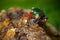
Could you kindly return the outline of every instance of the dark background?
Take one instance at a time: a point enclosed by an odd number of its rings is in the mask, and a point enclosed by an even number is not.
[[[0,0],[0,12],[2,9],[9,10],[7,9],[11,7],[15,7],[18,6],[16,7],[26,8],[30,8],[31,9],[33,7],[40,7],[48,17],[48,22],[52,24],[56,27],[59,32],[60,30],[60,1],[58,0]]]

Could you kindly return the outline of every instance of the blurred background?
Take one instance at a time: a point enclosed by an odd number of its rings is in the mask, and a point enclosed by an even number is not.
[[[43,11],[48,17],[48,22],[55,26],[59,32],[60,30],[60,1],[58,0],[0,0],[0,11],[3,9],[5,9],[7,12],[8,8],[13,7],[17,7],[26,8],[30,8],[31,9],[33,7],[40,7]]]

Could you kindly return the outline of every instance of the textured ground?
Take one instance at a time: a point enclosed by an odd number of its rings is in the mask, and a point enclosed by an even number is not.
[[[26,21],[30,18],[27,17],[29,12],[31,11],[27,10],[28,11],[25,10],[24,9],[22,13],[21,9],[17,8],[10,8],[8,12],[7,12],[4,10],[1,11],[0,18],[0,40],[50,40],[52,39],[48,36],[47,35],[43,28],[41,28],[38,24],[34,23],[29,25],[30,26],[26,26],[24,25],[28,22]],[[30,19],[31,22],[33,19]]]

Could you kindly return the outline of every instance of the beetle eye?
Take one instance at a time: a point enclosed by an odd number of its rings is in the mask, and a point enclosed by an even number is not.
[[[48,19],[44,19],[45,23],[47,20]]]

